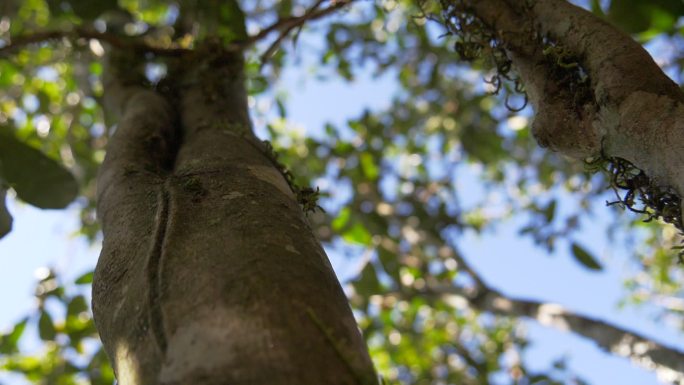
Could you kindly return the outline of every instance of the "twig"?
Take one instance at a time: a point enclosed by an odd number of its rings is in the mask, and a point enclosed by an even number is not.
[[[251,45],[273,32],[277,30],[281,31],[278,37],[261,56],[262,63],[268,60],[281,44],[284,39],[288,36],[290,32],[296,28],[301,28],[305,22],[318,19],[328,15],[333,12],[351,3],[354,0],[345,0],[333,1],[333,4],[326,8],[319,10],[318,9],[325,0],[319,0],[301,16],[282,19],[263,30],[246,41]]]

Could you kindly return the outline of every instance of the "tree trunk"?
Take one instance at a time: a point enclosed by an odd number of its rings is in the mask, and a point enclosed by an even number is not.
[[[97,327],[121,385],[150,384],[377,384],[374,369],[342,289],[321,246],[315,238],[292,191],[264,145],[254,137],[248,116],[241,55],[223,53],[217,46],[208,45],[189,58],[183,58],[169,75],[174,97],[136,85],[126,84],[117,68],[111,68],[105,80],[106,103],[110,113],[121,117],[98,178],[98,211],[103,226],[104,242],[93,285],[93,309]]]

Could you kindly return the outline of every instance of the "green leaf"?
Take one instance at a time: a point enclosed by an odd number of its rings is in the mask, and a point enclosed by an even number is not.
[[[344,207],[339,213],[337,217],[333,220],[331,225],[333,230],[338,231],[345,227],[345,225],[349,222],[351,211],[348,207]]]
[[[400,269],[401,265],[396,254],[391,252],[384,247],[380,246],[377,250],[378,252],[378,256],[384,270],[387,274],[394,282],[393,282],[395,286],[400,285]]]
[[[113,10],[118,8],[118,4],[117,0],[100,0],[96,1],[88,0],[46,0],[47,4],[52,15],[59,17],[66,13],[65,10],[70,10],[79,17],[85,20],[93,20],[102,14],[108,11]],[[68,7],[64,7],[64,4],[68,4]]]
[[[76,15],[86,20],[92,20],[104,13],[118,8],[118,4],[117,0],[100,0],[96,1],[88,0],[70,0],[68,2]]]
[[[572,253],[574,257],[578,262],[584,266],[589,269],[598,271],[603,269],[602,265],[588,252],[582,247],[576,243],[573,243],[571,249]]]
[[[236,41],[245,40],[247,36],[245,20],[245,15],[236,0],[221,1],[209,0],[186,0],[181,2],[181,8],[195,14],[194,16],[201,26],[200,36],[205,37],[209,36],[220,37],[223,43],[230,43]]]
[[[56,335],[56,330],[51,316],[47,311],[43,310],[41,313],[38,324],[40,338],[45,341],[51,341],[55,339]]]
[[[90,272],[86,273],[77,278],[74,282],[77,284],[81,285],[85,284],[89,284],[93,282],[93,272]]]
[[[503,148],[503,139],[495,131],[486,131],[479,127],[475,127],[470,125],[465,127],[461,138],[462,146],[469,156],[475,160],[488,164],[494,163],[506,157],[507,155]]]
[[[378,280],[376,271],[372,263],[368,262],[357,279],[355,280],[354,285],[356,292],[365,297],[367,297],[373,294],[376,294],[380,292],[381,286],[379,280]]]
[[[89,307],[85,297],[79,295],[71,299],[67,306],[67,312],[64,327],[64,333],[69,337],[70,345],[78,351],[81,351],[83,347],[82,343],[83,339],[96,333],[91,317],[82,315],[87,314]]]
[[[608,16],[610,20],[631,33],[637,33],[644,32],[651,28],[655,34],[674,30],[677,21],[684,13],[684,3],[680,0],[653,0],[649,1],[635,0],[612,0],[608,12]]]
[[[76,317],[80,315],[80,313],[87,312],[88,310],[88,304],[86,300],[83,296],[80,295],[73,298],[69,302],[67,306],[67,317]]]
[[[375,161],[370,153],[364,152],[360,154],[360,161],[362,169],[367,178],[373,181],[376,180],[379,174],[379,170],[375,163]]]
[[[555,216],[556,208],[557,201],[554,199],[547,205],[543,211],[543,214],[545,218],[547,223],[551,223],[553,220]]]
[[[260,75],[252,77],[248,78],[248,91],[249,95],[256,95],[265,92],[269,86],[268,80],[264,77]]]
[[[284,103],[282,99],[283,98],[276,98],[276,105],[278,113],[278,116],[282,118],[286,118],[287,114],[287,111]]]
[[[364,245],[369,245],[371,242],[371,236],[364,226],[359,223],[356,223],[347,231],[342,235],[343,239],[349,242]]]
[[[77,197],[78,185],[72,174],[56,162],[37,150],[16,139],[12,134],[5,131],[0,131],[0,173],[6,181],[16,192],[19,198],[32,205],[42,208],[64,208]]]
[[[602,7],[601,9],[600,1],[598,0],[592,0],[591,3],[591,11],[596,14],[602,17],[605,17],[605,12],[604,14]]]
[[[0,239],[6,235],[11,231],[13,219],[6,206],[6,194],[7,190],[1,187],[2,180],[0,178]]]
[[[650,25],[650,6],[646,2],[629,0],[612,0],[608,12],[608,16],[611,21],[621,27],[626,31],[632,33],[636,33],[644,31],[648,29]]]
[[[14,325],[12,331],[8,334],[0,336],[0,353],[5,354],[10,354],[14,353],[18,351],[18,342],[23,334],[27,324],[29,318],[24,318],[23,320]]]
[[[113,371],[109,363],[108,357],[101,347],[93,356],[88,365],[87,368],[89,378],[92,385],[110,385],[115,382],[115,379]]]
[[[245,15],[236,0],[231,0],[223,3],[219,10],[220,13],[219,18],[222,27],[220,31],[224,37],[228,42],[236,40],[243,40],[247,38],[245,19]]]

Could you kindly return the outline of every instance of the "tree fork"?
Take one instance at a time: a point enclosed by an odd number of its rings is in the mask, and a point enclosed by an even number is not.
[[[168,76],[177,96],[172,100],[138,85],[127,85],[115,78],[105,82],[108,111],[121,117],[98,178],[98,210],[105,239],[93,282],[93,309],[99,333],[121,384],[377,384],[377,380],[368,352],[340,285],[323,250],[313,234],[289,186],[267,155],[256,146],[248,115],[241,54],[223,52],[218,45],[209,43],[178,62]]]

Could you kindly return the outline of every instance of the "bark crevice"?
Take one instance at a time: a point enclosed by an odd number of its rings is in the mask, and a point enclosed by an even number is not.
[[[170,219],[170,206],[171,202],[168,179],[163,183],[159,184],[159,191],[157,197],[157,213],[155,219],[155,227],[152,238],[153,240],[146,267],[149,291],[148,296],[148,305],[150,317],[150,325],[154,334],[155,340],[160,350],[165,353],[167,347],[167,343],[164,328],[163,312],[161,308],[161,298],[160,291],[162,283],[161,267]]]

